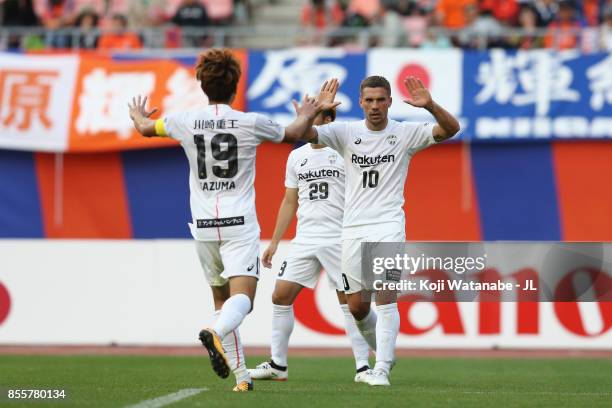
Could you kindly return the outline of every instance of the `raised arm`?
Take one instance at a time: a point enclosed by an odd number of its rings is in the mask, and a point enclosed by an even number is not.
[[[264,252],[262,259],[263,266],[270,269],[272,265],[272,259],[277,250],[280,241],[287,230],[298,208],[298,188],[286,188],[286,192],[278,212],[272,240],[268,247]]]
[[[305,95],[301,106],[294,100],[292,101],[297,115],[295,119],[290,125],[286,127],[283,142],[292,144],[298,141],[311,142],[316,142],[317,133],[312,126],[316,115],[322,110],[320,105],[315,99]]]
[[[294,122],[285,129],[285,138],[282,142],[293,143],[299,140],[300,141],[314,143],[318,143],[318,136],[317,132],[312,126],[314,120],[317,114],[325,110],[335,109],[341,102],[334,102],[335,96],[337,92],[339,84],[337,79],[333,78],[324,83],[316,99],[310,98],[306,95],[301,106],[294,100],[293,103],[297,116]],[[316,112],[310,119],[310,107],[307,103],[307,99],[311,99],[316,107]]]
[[[433,129],[433,136],[436,142],[440,142],[450,138],[456,134],[460,130],[460,126],[458,120],[441,106],[432,100],[431,94],[419,79],[414,77],[409,77],[404,80],[404,85],[411,97],[404,100],[404,102],[413,106],[423,108],[430,112],[437,122]]]
[[[157,136],[156,127],[155,128],[156,121],[149,118],[159,109],[154,108],[149,112],[147,112],[146,107],[147,97],[141,98],[140,95],[136,98],[132,98],[132,102],[128,104],[130,117],[133,121],[134,126],[141,135],[147,137]]]

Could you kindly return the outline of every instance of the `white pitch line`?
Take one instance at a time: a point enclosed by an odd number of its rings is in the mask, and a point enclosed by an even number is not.
[[[174,393],[169,394],[156,398],[143,401],[136,404],[127,406],[126,408],[160,408],[190,397],[198,394],[204,391],[208,391],[208,388],[192,388],[188,389],[183,389],[178,391]]]

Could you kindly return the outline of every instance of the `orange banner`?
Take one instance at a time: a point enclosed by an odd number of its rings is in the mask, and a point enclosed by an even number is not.
[[[171,146],[176,144],[173,140],[158,138],[144,138],[135,131],[128,115],[127,103],[136,95],[148,96],[148,108],[158,107],[159,111],[152,118],[162,117],[173,112],[198,109],[207,105],[208,101],[194,75],[194,67],[183,65],[173,60],[116,61],[106,57],[83,54],[80,60],[71,119],[68,152],[81,152],[119,150]],[[246,87],[247,59],[245,50],[235,50],[235,54],[241,62],[243,75],[239,84],[236,99],[233,105],[236,109],[244,109]]]

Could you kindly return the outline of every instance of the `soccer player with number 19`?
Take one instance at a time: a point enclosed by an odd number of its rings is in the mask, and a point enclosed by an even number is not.
[[[323,110],[336,108],[337,103],[322,104],[306,96],[293,123],[284,128],[262,115],[237,111],[231,108],[241,73],[240,65],[229,50],[211,49],[201,56],[196,67],[196,76],[209,100],[209,106],[203,109],[172,114],[156,121],[149,118],[157,110],[146,111],[146,98],[134,98],[129,106],[129,112],[135,127],[144,136],[170,137],[180,142],[189,162],[190,203],[193,221],[190,225],[192,235],[196,241],[196,248],[204,273],[213,293],[216,320],[213,327],[201,330],[199,336],[210,357],[213,370],[224,379],[233,371],[237,382],[234,392],[250,391],[253,386],[245,364],[238,328],[245,317],[252,309],[260,269],[259,260],[259,227],[256,216],[254,187],[256,147],[265,141],[295,143],[311,127],[316,115]]]
[[[339,152],[344,157],[346,177],[345,206],[342,235],[342,271],[349,308],[356,320],[357,326],[372,348],[376,350],[376,365],[368,374],[367,382],[371,385],[389,385],[389,373],[394,361],[395,345],[399,330],[399,314],[396,302],[396,293],[389,291],[376,291],[377,319],[371,310],[369,293],[362,283],[361,272],[361,242],[405,242],[404,187],[410,160],[414,154],[436,143],[449,139],[460,130],[459,121],[433,100],[429,92],[418,78],[411,77],[404,79],[404,85],[410,97],[403,101],[415,107],[423,108],[432,114],[438,124],[403,122],[388,119],[388,110],[392,103],[390,83],[381,76],[371,76],[361,81],[359,102],[365,114],[365,120],[353,122],[336,122],[307,129],[305,140],[328,146]],[[334,94],[319,94],[319,102],[333,102]]]

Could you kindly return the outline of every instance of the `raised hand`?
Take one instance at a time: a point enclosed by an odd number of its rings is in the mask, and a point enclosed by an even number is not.
[[[319,111],[320,106],[315,99],[311,97],[307,94],[305,94],[302,100],[301,106],[296,100],[292,100],[295,111],[298,116],[302,115],[310,117],[314,117]]]
[[[324,82],[318,95],[317,100],[322,103],[331,103],[334,101],[337,91],[339,87],[339,82],[337,78],[333,78]]]
[[[404,85],[410,97],[404,99],[404,102],[413,106],[423,108],[429,109],[433,108],[433,101],[431,95],[427,89],[419,79],[414,77],[409,77],[404,80]]]
[[[292,100],[293,105],[297,115],[302,115],[310,118],[314,118],[317,114],[325,110],[332,109],[340,105],[340,102],[328,102],[320,103],[316,98],[311,97],[306,94],[303,99],[301,106],[296,100]]]
[[[136,97],[132,98],[132,102],[128,103],[130,118],[135,121],[139,117],[143,117],[148,118],[159,110],[157,108],[153,108],[151,111],[147,112],[146,108],[146,104],[148,97],[141,98],[140,94],[136,99]]]

